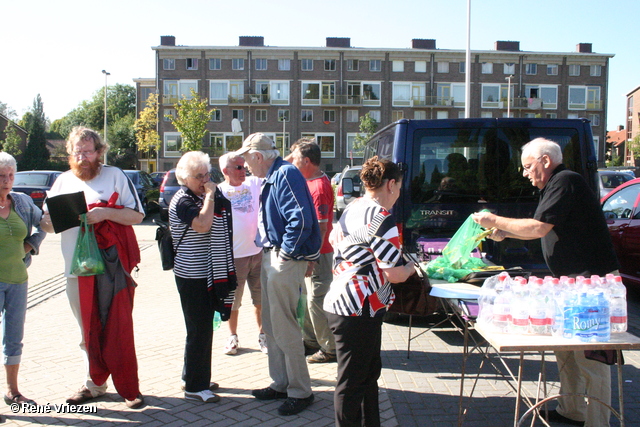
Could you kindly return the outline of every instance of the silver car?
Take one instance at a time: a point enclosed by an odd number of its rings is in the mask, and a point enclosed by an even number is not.
[[[360,178],[360,173],[363,166],[346,166],[342,172],[339,179],[336,190],[335,207],[336,205],[336,219],[339,219],[347,205],[358,197],[359,198],[362,184]],[[350,194],[344,195],[342,186],[344,178],[348,178],[352,180],[353,188],[353,192]]]
[[[622,184],[631,180],[635,178],[632,172],[626,171],[610,170],[606,170],[602,169],[598,170],[599,182],[599,186],[600,192],[599,197],[602,198],[606,196],[610,192]]]

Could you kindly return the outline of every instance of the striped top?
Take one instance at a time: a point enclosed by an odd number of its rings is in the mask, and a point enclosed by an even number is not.
[[[206,279],[208,272],[207,260],[211,230],[200,234],[191,228],[191,223],[199,214],[203,205],[203,197],[199,197],[186,187],[181,187],[173,197],[169,209],[169,219],[174,248],[177,248],[174,264],[174,273],[177,277],[192,279]],[[186,234],[183,233],[188,228]]]
[[[404,265],[400,248],[398,231],[393,217],[388,211],[371,199],[362,197],[349,204],[337,226],[341,228],[344,237],[336,248],[334,266],[334,277],[324,301],[324,310],[339,315],[373,317],[382,316],[395,298],[390,284],[381,270]],[[363,310],[367,305],[369,310]]]

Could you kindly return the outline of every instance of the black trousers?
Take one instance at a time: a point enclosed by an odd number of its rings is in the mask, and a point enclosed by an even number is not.
[[[338,376],[334,394],[334,401],[336,425],[340,427],[353,427],[358,426],[376,427],[380,426],[380,422],[377,381],[380,375],[382,366],[380,354],[381,342],[382,318],[374,318],[354,316],[343,316],[327,313],[329,325],[335,337],[338,368]]]
[[[175,278],[181,302],[187,332],[184,355],[184,363],[182,378],[185,382],[185,391],[196,392],[208,390],[211,378],[211,365],[213,330],[213,321],[214,311],[212,307],[210,294],[207,289],[207,279],[188,279],[175,276]]]

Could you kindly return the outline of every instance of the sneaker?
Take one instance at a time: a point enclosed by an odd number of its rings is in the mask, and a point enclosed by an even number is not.
[[[206,403],[214,403],[220,401],[220,397],[212,392],[208,389],[197,392],[185,392],[185,399],[190,400],[200,401]]]
[[[336,355],[334,354],[328,353],[320,349],[315,353],[307,358],[307,362],[311,364],[316,363],[325,363],[336,362],[337,360]]]
[[[278,409],[278,413],[281,415],[293,415],[297,414],[302,411],[314,402],[314,396],[312,393],[309,397],[305,398],[288,398]]]
[[[131,409],[137,409],[143,406],[145,402],[144,403],[144,398],[142,395],[138,395],[135,399],[131,400],[127,400],[125,399],[126,406]]]
[[[264,333],[260,333],[259,336],[259,347],[261,352],[267,354],[268,352],[267,344],[266,340],[266,336]]]
[[[218,389],[219,388],[219,384],[215,382],[210,382],[209,386],[209,390],[212,391],[214,391]],[[185,384],[183,383],[182,387],[181,385],[181,390],[184,391],[185,391]]]
[[[269,387],[266,388],[253,390],[252,394],[256,399],[261,400],[273,400],[278,399],[287,398],[288,396],[286,392],[279,392]]]
[[[224,354],[229,355],[233,355],[237,354],[237,351],[239,344],[238,336],[234,334],[235,335],[230,335],[228,342],[224,349]]]

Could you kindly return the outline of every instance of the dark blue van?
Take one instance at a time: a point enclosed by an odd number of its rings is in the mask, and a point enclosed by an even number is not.
[[[534,138],[543,137],[557,142],[563,149],[564,165],[584,176],[596,195],[598,190],[596,155],[589,121],[585,119],[505,119],[401,120],[387,126],[375,134],[366,145],[364,159],[377,155],[400,164],[404,171],[403,190],[393,210],[399,224],[404,247],[407,252],[419,252],[418,239],[439,241],[452,236],[471,213],[487,208],[499,215],[516,218],[533,217],[539,198],[539,190],[523,177],[520,159],[522,146]],[[493,263],[509,268],[519,266],[538,275],[548,271],[543,259],[539,239],[527,241],[508,239],[499,243],[489,240],[483,243],[482,250]]]

